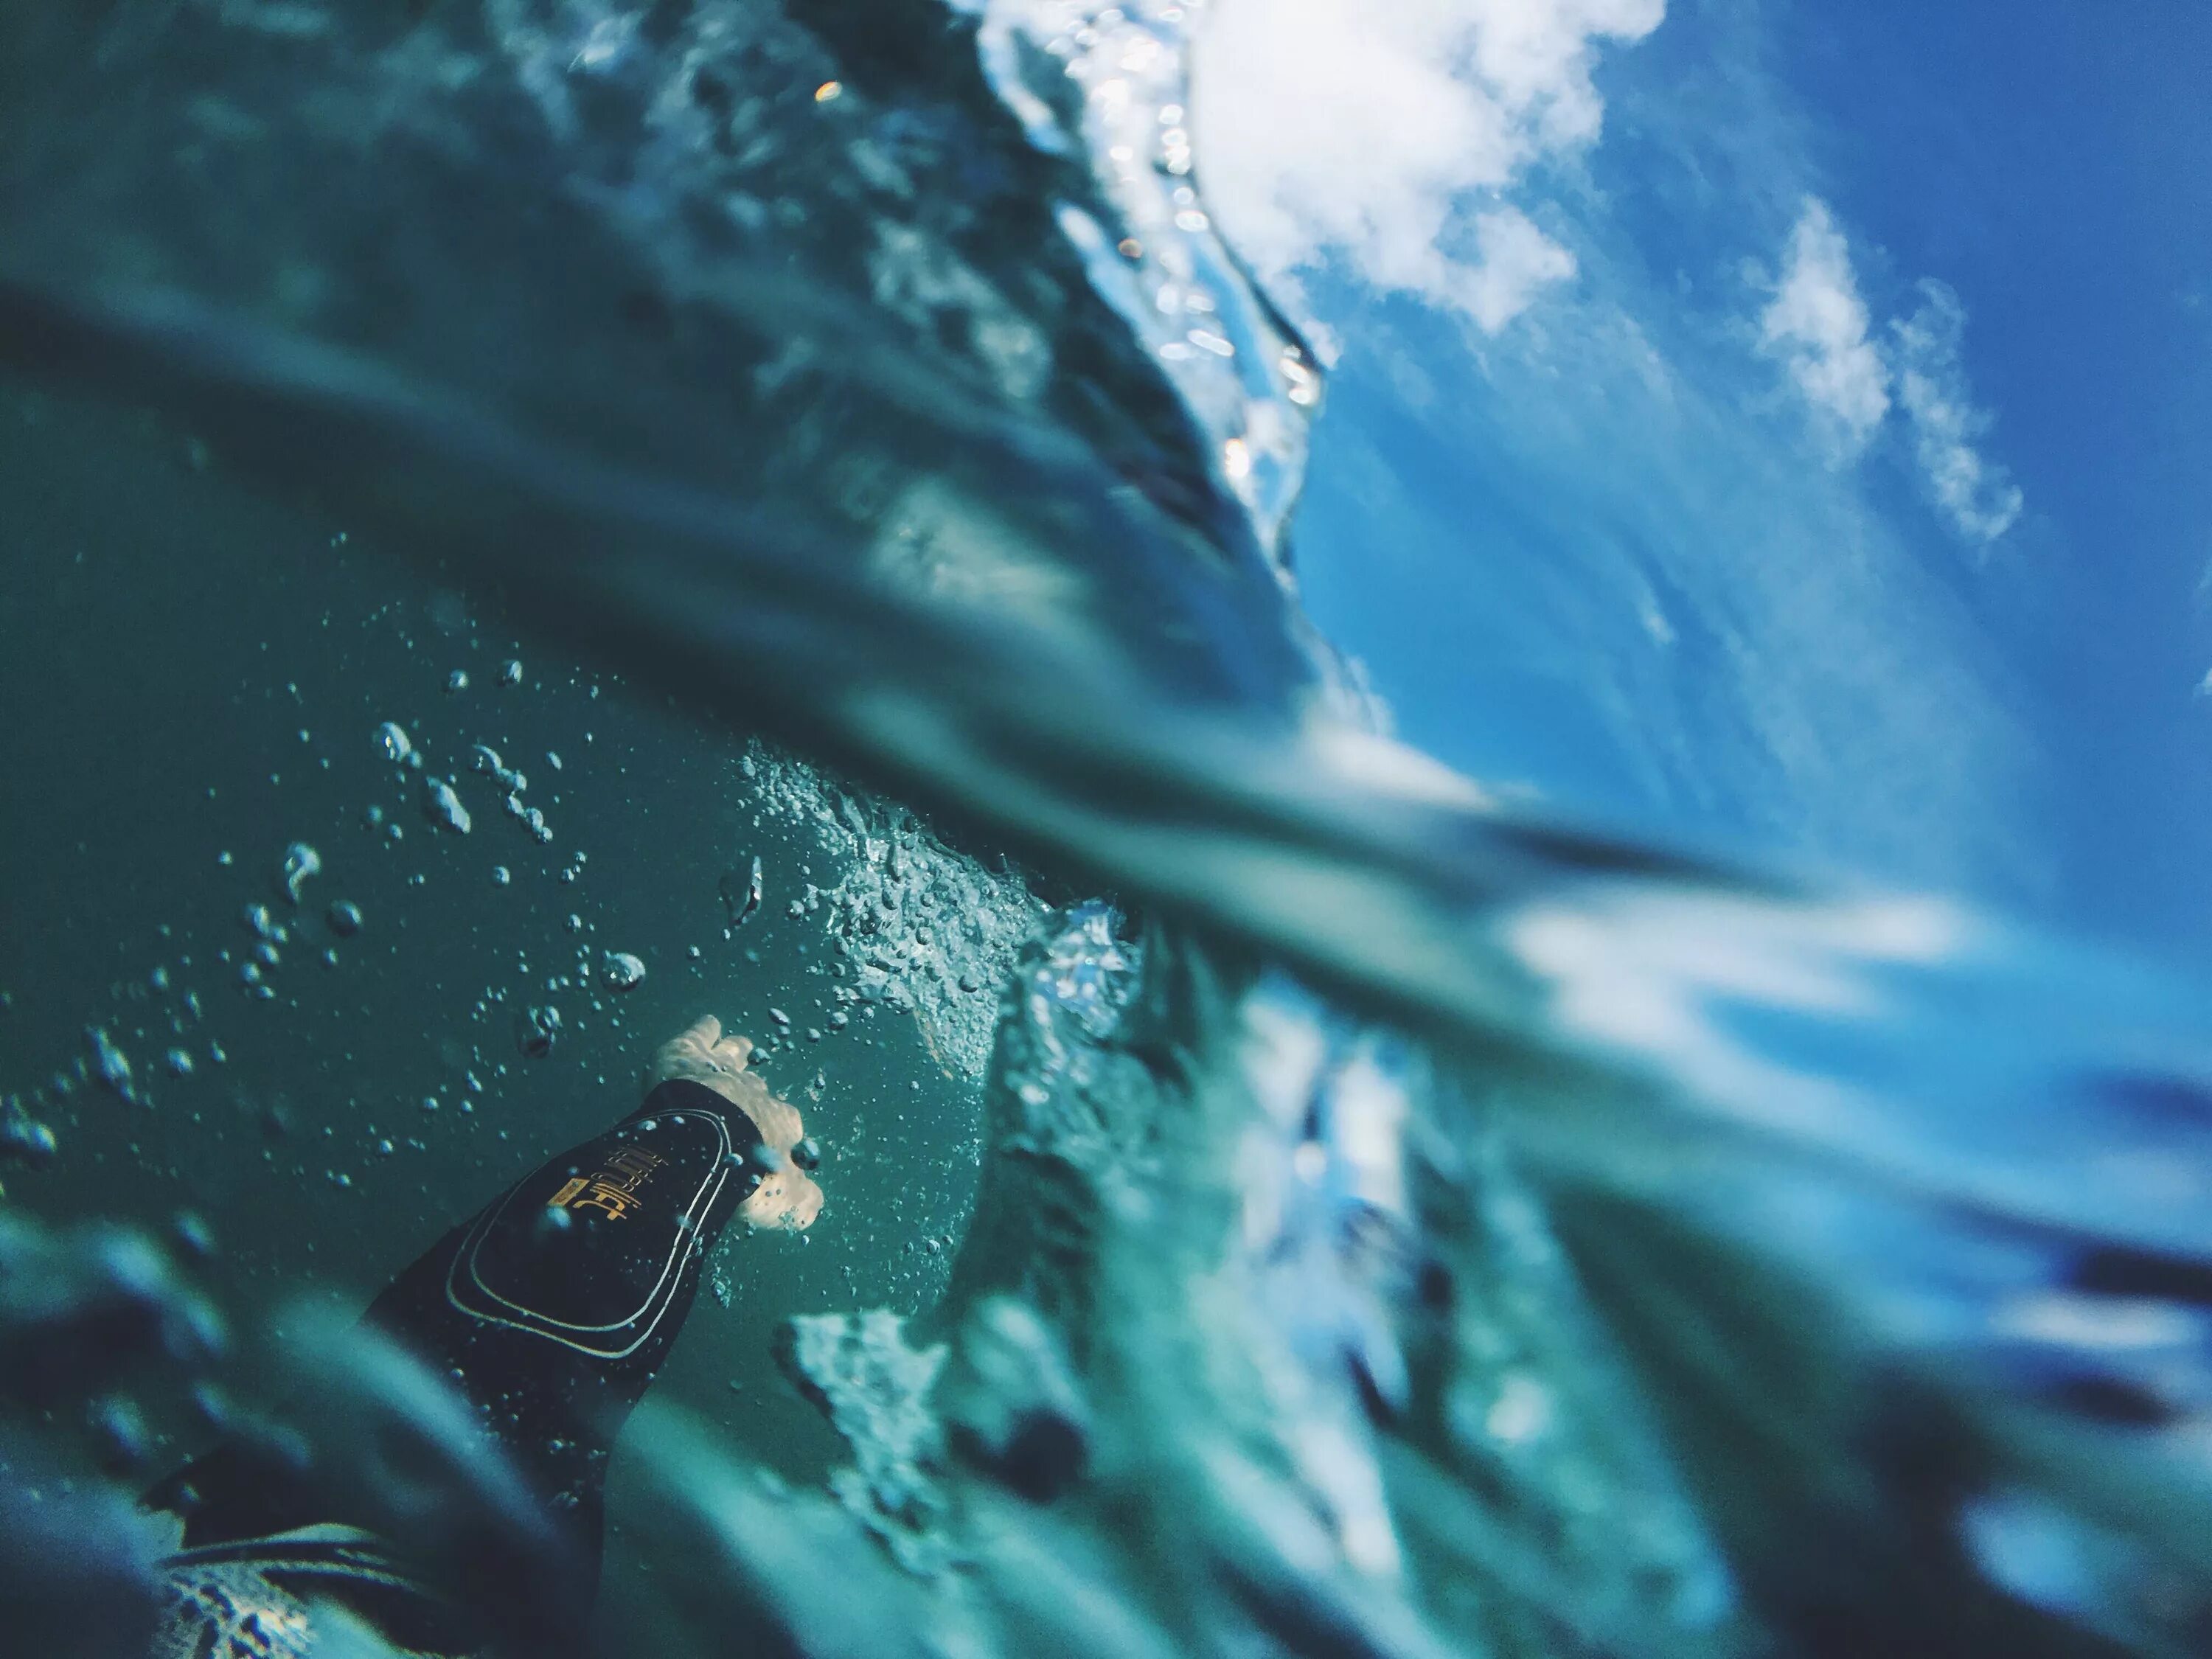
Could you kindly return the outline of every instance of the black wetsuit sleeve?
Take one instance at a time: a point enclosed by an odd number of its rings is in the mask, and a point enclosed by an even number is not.
[[[653,1380],[692,1304],[704,1258],[732,1212],[757,1184],[758,1133],[749,1118],[703,1085],[678,1079],[660,1084],[629,1118],[526,1175],[417,1259],[373,1303],[364,1317],[452,1382],[576,1549],[586,1572],[574,1588],[582,1603],[596,1590],[605,1466],[616,1435]],[[163,1490],[191,1489],[184,1544],[191,1549],[326,1522],[368,1524],[364,1517],[323,1512],[312,1489],[277,1489],[254,1475],[251,1461],[218,1451],[188,1468]]]

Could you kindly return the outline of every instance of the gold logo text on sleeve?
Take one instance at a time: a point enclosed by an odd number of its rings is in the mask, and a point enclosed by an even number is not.
[[[625,1147],[607,1158],[605,1166],[590,1176],[572,1176],[547,1201],[548,1207],[575,1212],[595,1208],[611,1219],[620,1220],[643,1206],[638,1191],[665,1159],[641,1148]]]

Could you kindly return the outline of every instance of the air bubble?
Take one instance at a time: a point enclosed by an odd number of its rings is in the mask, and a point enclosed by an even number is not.
[[[396,722],[386,721],[377,727],[374,738],[380,753],[392,764],[404,764],[413,752],[413,745],[405,730]]]
[[[749,874],[742,878],[735,870],[726,873],[721,880],[720,890],[732,927],[741,927],[760,906],[763,896],[763,872],[761,858],[756,856],[751,859]]]
[[[93,1069],[101,1085],[111,1091],[125,1099],[132,1098],[132,1074],[129,1060],[114,1044],[104,1027],[89,1027],[85,1034],[92,1052]]]
[[[301,902],[302,884],[321,870],[321,861],[316,849],[304,842],[295,842],[288,846],[283,857],[278,876],[280,885],[289,902],[296,907]]]
[[[0,1117],[0,1158],[21,1164],[35,1170],[51,1165],[58,1153],[58,1140],[52,1127],[24,1113],[11,1097],[6,1115]]]
[[[423,813],[433,823],[458,834],[469,834],[472,827],[470,815],[450,783],[433,777],[426,781],[423,799]]]

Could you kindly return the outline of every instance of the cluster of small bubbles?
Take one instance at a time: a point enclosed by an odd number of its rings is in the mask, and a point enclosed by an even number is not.
[[[523,824],[542,844],[550,843],[552,836],[541,810],[525,803],[518,793],[509,793],[505,798],[503,805],[507,814]]]
[[[527,788],[527,778],[518,769],[506,766],[497,750],[479,741],[471,746],[472,769],[479,774],[490,776],[500,787],[517,794]]]
[[[35,1170],[46,1168],[52,1163],[58,1151],[57,1138],[51,1127],[33,1116],[12,1093],[0,1101],[0,1158]]]
[[[764,808],[781,818],[808,825],[843,869],[842,878],[825,889],[811,883],[786,908],[793,919],[823,913],[840,956],[828,1029],[846,1030],[848,1009],[870,1014],[878,1006],[915,1016],[932,1054],[949,1072],[980,1079],[988,1066],[998,1012],[996,990],[1010,976],[1016,951],[1036,927],[1045,908],[1011,869],[995,872],[945,846],[929,829],[902,809],[836,784],[806,764],[755,742],[740,764]],[[732,888],[726,879],[722,897],[730,904]]]
[[[908,1571],[932,1578],[945,1571],[952,1553],[939,1528],[949,1504],[938,1476],[943,1464],[942,1428],[929,1401],[948,1353],[944,1344],[917,1349],[908,1346],[899,1317],[881,1309],[853,1315],[802,1316],[789,1322],[778,1360],[824,1409],[855,1456],[855,1465],[832,1471],[829,1485],[841,1504],[874,1534]]]
[[[527,777],[518,769],[507,767],[496,750],[479,741],[471,747],[473,769],[491,778],[496,786],[505,792],[502,803],[506,814],[520,822],[540,844],[550,844],[555,836],[542,811],[526,803],[523,798],[528,785]],[[558,769],[558,757],[548,757]],[[564,879],[574,880],[574,876],[564,876]]]
[[[562,1018],[556,1006],[549,1004],[530,1006],[518,1014],[514,1026],[518,1048],[527,1058],[542,1058],[551,1051],[562,1027]]]

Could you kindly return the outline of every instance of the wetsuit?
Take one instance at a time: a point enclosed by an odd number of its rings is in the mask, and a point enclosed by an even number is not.
[[[396,1340],[464,1397],[541,1510],[559,1559],[484,1566],[487,1594],[518,1593],[531,1607],[467,1607],[428,1585],[420,1564],[309,1480],[271,1479],[268,1458],[233,1443],[194,1462],[149,1494],[149,1504],[184,1516],[183,1551],[171,1562],[172,1614],[155,1653],[204,1659],[255,1659],[307,1651],[308,1603],[337,1601],[405,1650],[441,1654],[471,1652],[525,1625],[574,1631],[589,1613],[599,1576],[605,1471],[614,1438],[651,1382],[689,1311],[707,1251],[759,1178],[761,1136],[747,1115],[702,1084],[680,1079],[659,1084],[638,1110],[602,1135],[548,1162],[439,1240],[374,1300],[363,1322]]]

